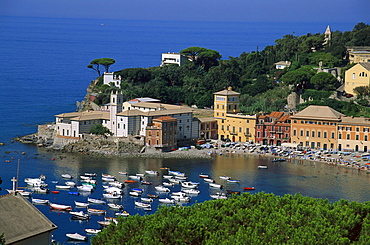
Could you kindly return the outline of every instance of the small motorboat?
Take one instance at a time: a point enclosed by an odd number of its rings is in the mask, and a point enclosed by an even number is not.
[[[172,178],[167,180],[170,182],[176,184],[180,184],[181,182],[182,181],[178,179],[174,179]]]
[[[141,184],[147,185],[151,185],[152,183],[148,181],[141,181]]]
[[[210,183],[216,182],[212,179],[208,178],[203,178],[204,181]]]
[[[153,198],[145,197],[141,197],[141,201],[146,203],[150,203],[153,202]]]
[[[62,176],[61,174],[62,178],[67,179],[72,179],[73,177],[69,174],[62,174]]]
[[[37,204],[49,204],[49,200],[44,199],[40,199],[32,198],[31,201],[32,199],[32,203]]]
[[[122,198],[122,195],[121,195],[114,193],[113,194],[109,193],[103,193],[103,197],[107,199],[118,199]]]
[[[132,175],[128,176],[129,178],[135,180],[139,180],[139,181],[143,179],[141,178],[143,177],[135,175]]]
[[[106,202],[102,200],[90,198],[88,198],[88,202],[93,204],[97,204],[102,205],[106,204]]]
[[[56,185],[55,188],[60,189],[71,189],[71,186],[67,185]]]
[[[93,190],[93,186],[89,185],[80,185],[82,186],[77,186],[78,191],[85,192],[92,192]]]
[[[220,179],[225,180],[231,179],[231,177],[227,176],[219,176]]]
[[[168,187],[172,187],[176,184],[172,182],[171,183],[167,182],[163,182],[162,185]]]
[[[159,195],[155,194],[147,194],[147,197],[152,198],[159,198]]]
[[[122,210],[123,208],[123,206],[119,204],[111,203],[109,203],[107,204],[109,208],[117,210]]]
[[[130,191],[129,194],[130,196],[134,196],[137,197],[141,196],[141,193],[140,192]]]
[[[227,199],[228,198],[226,194],[224,193],[218,193],[214,194],[211,194],[210,197],[216,199]]]
[[[202,178],[209,178],[209,175],[207,174],[199,174],[199,177]]]
[[[164,198],[162,199],[158,199],[159,202],[167,204],[174,204],[175,202],[175,200],[174,199]]]
[[[228,178],[227,182],[232,183],[239,183],[240,181],[241,180],[229,179]]]
[[[90,216],[82,211],[77,211],[79,212],[68,212],[72,215],[72,219],[80,219],[85,220],[90,219]]]
[[[144,190],[140,188],[132,188],[131,191],[142,193],[143,193]]]
[[[124,180],[125,183],[136,183],[136,181],[134,180]]]
[[[98,209],[87,208],[87,212],[91,214],[100,215],[102,215],[106,213],[106,210],[102,210]]]
[[[80,202],[74,201],[76,207],[88,207],[89,205],[89,203]]]
[[[173,175],[163,175],[164,180],[165,179],[169,179],[173,178]]]
[[[75,240],[84,241],[88,239],[87,237],[77,233],[72,233],[74,234],[70,233],[67,233],[66,236],[71,239]]]
[[[113,194],[117,194],[122,195],[123,193],[123,192],[120,188],[114,187],[108,187],[104,189],[105,192]]]
[[[102,181],[105,182],[114,182],[116,179],[115,178],[103,177],[102,176]]]
[[[102,172],[102,177],[112,178],[116,178],[116,176],[107,174],[103,174]]]
[[[260,165],[259,164],[258,169],[267,169],[269,167],[265,165]]]
[[[245,191],[251,190],[255,190],[255,187],[243,187],[243,190],[247,190]]]
[[[155,186],[156,191],[161,192],[170,192],[170,189],[166,187],[162,186]]]
[[[127,175],[127,172],[120,172],[122,171],[118,172],[120,175]]]
[[[187,196],[181,196],[171,195],[171,199],[172,198],[177,202],[190,202],[191,198]]]
[[[182,191],[188,194],[193,195],[197,195],[201,192],[199,190],[193,189],[183,189]]]
[[[97,229],[87,228],[83,230],[86,231],[84,232],[91,234],[97,234],[102,231],[100,230],[102,229]]]
[[[72,207],[68,205],[64,205],[60,204],[50,203],[49,205],[51,209],[66,211],[71,211],[72,209]]]
[[[45,194],[49,193],[50,191],[50,189],[42,187],[35,187],[31,189],[33,190],[32,191],[36,193]]]
[[[129,216],[129,213],[125,211],[121,212],[118,212],[114,214],[117,216],[121,216],[125,217]]]
[[[85,172],[84,175],[86,176],[95,177],[98,175],[95,173],[89,173]]]
[[[66,180],[65,185],[73,187],[76,186],[76,183],[72,181],[67,181]]]
[[[146,203],[135,201],[135,206],[142,208],[146,208],[151,207],[151,204],[147,203]]]
[[[69,191],[68,194],[73,195],[80,195],[80,193],[79,192],[75,192]]]
[[[222,187],[222,185],[220,184],[213,183],[209,183],[209,187],[214,188],[216,188],[221,189]]]
[[[187,188],[193,188],[191,189],[196,188],[197,188],[198,185],[194,183],[188,182],[181,182],[182,187]]]
[[[148,170],[144,172],[147,174],[150,175],[158,175],[158,172],[153,170]]]
[[[50,192],[53,194],[59,194],[59,191],[55,190]]]

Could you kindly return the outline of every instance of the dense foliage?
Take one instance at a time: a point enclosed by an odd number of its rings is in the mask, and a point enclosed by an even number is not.
[[[115,72],[116,76],[121,74],[122,80],[119,90],[124,94],[126,100],[141,97],[150,97],[159,99],[164,103],[177,103],[189,105],[195,105],[200,108],[213,106],[213,93],[225,89],[230,86],[236,91],[241,93],[243,97],[240,107],[244,113],[269,112],[276,110],[283,110],[287,103],[286,97],[293,90],[309,89],[331,91],[337,89],[340,84],[335,77],[328,73],[316,73],[320,61],[323,67],[341,66],[348,70],[347,62],[344,58],[346,54],[346,46],[370,46],[370,26],[364,23],[359,23],[350,31],[333,31],[330,41],[325,42],[324,34],[307,34],[302,36],[286,35],[275,41],[275,45],[267,46],[261,51],[257,50],[249,53],[244,52],[238,57],[230,57],[226,60],[221,60],[221,54],[216,51],[200,47],[192,47],[181,50],[180,53],[189,56],[189,62],[183,66],[169,65],[161,67],[139,68],[130,68]],[[96,102],[101,105],[107,102],[111,90],[118,90],[114,85],[102,85],[101,78],[94,91],[100,93]],[[291,67],[282,70],[276,69],[274,63],[280,61],[291,61]],[[102,63],[100,58],[91,62],[90,68],[96,68]],[[367,114],[366,110],[361,109],[361,114]],[[359,105],[368,105],[363,100]],[[314,100],[322,104],[324,100]]]
[[[224,244],[348,244],[352,243],[359,244],[370,244],[370,203],[349,202],[344,199],[331,204],[327,200],[305,197],[299,194],[278,196],[261,192],[256,194],[247,193],[225,200],[213,200],[187,207],[177,206],[160,208],[155,214],[144,216],[135,215],[119,219],[118,225],[111,225],[96,236],[92,238],[92,245],[109,244]]]
[[[90,131],[90,133],[97,135],[112,135],[112,132],[107,128],[100,124],[94,124]]]

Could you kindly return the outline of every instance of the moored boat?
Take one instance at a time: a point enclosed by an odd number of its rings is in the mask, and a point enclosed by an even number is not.
[[[209,178],[209,175],[207,174],[201,174],[203,173],[199,174],[199,177],[202,178]]]
[[[197,188],[198,185],[194,183],[190,182],[181,182],[182,187],[187,188],[193,188],[191,189],[196,188]]]
[[[107,204],[109,208],[118,210],[122,210],[123,208],[123,206],[119,204],[111,203],[109,203]]]
[[[71,189],[71,186],[67,185],[56,185],[55,188],[60,189]]]
[[[116,194],[107,193],[103,193],[103,197],[107,199],[118,199],[122,198],[122,195]]]
[[[255,190],[255,187],[243,187],[243,190]]]
[[[147,194],[147,197],[152,198],[159,198],[159,195],[155,194]]]
[[[62,174],[62,176],[61,174],[62,178],[67,179],[72,179],[73,177],[69,174]]]
[[[129,213],[125,211],[121,212],[118,212],[114,214],[117,216],[121,216],[125,217],[129,216]]]
[[[64,205],[60,204],[50,203],[49,205],[51,209],[66,211],[71,211],[72,209],[72,207],[68,205]]]
[[[216,194],[211,194],[210,197],[216,199],[227,199],[227,195],[224,193],[214,193]]]
[[[134,180],[124,180],[125,183],[136,183],[136,181]]]
[[[147,203],[146,203],[135,201],[135,206],[142,208],[146,208],[151,207],[151,204]]]
[[[131,196],[135,196],[136,197],[141,196],[141,193],[140,192],[130,191],[129,194]]]
[[[209,187],[213,188],[217,188],[221,189],[222,187],[222,185],[220,184],[213,183],[209,183]]]
[[[153,170],[148,170],[144,172],[147,174],[150,175],[158,175],[158,172]]]
[[[238,183],[241,181],[233,179],[228,179],[227,182],[232,183]]]
[[[175,200],[174,199],[164,198],[160,199],[162,198],[158,199],[159,202],[167,204],[174,204],[175,202]]]
[[[89,205],[89,203],[80,202],[74,201],[75,205],[78,207],[88,207]]]
[[[234,194],[239,195],[240,193],[240,191],[232,190],[227,190],[225,191],[229,194]]]
[[[102,205],[106,204],[106,202],[102,200],[90,198],[88,198],[88,202],[94,204],[98,204]]]
[[[146,203],[150,203],[153,202],[153,198],[145,197],[141,197],[141,201]]]
[[[106,210],[102,210],[98,209],[87,208],[87,212],[91,214],[100,215],[105,214],[106,212]]]
[[[199,190],[193,189],[183,189],[182,191],[188,194],[195,195],[197,195],[201,192]]]
[[[148,181],[141,181],[141,184],[147,185],[151,185],[152,183]]]
[[[269,167],[265,165],[260,165],[259,164],[258,169],[267,169]]]
[[[87,228],[83,230],[86,231],[84,232],[91,234],[97,234],[102,231],[100,230],[102,229],[97,229]]]
[[[232,178],[228,176],[219,176],[220,179],[227,180]]]
[[[210,183],[216,182],[212,179],[208,178],[203,178],[204,181]]]
[[[90,216],[82,211],[77,211],[79,212],[74,211],[76,212],[69,212],[72,216],[72,218],[77,219],[81,219],[85,220],[90,218]]]
[[[32,203],[37,204],[48,204],[49,202],[49,200],[44,199],[40,199],[32,198],[31,201],[32,199]]]
[[[156,191],[161,192],[170,192],[170,189],[166,187],[160,186],[155,186]]]
[[[67,233],[66,236],[71,239],[75,240],[84,241],[88,239],[87,237],[77,233]]]

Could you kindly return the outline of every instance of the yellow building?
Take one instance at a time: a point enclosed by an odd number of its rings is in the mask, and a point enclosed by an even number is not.
[[[248,142],[255,141],[255,135],[256,115],[244,115],[240,112],[239,105],[239,101],[240,93],[233,91],[231,87],[226,90],[224,90],[214,93],[214,117],[217,121],[218,128],[217,131],[217,139],[224,140],[228,139],[233,142]]]
[[[345,89],[346,93],[355,94],[354,92],[354,88],[361,86],[369,86],[370,84],[370,63],[359,63],[354,66],[345,72]]]
[[[327,106],[315,106],[311,105],[298,113],[292,116],[291,117],[291,142],[296,143],[304,147],[315,149],[321,149],[325,150],[330,149],[337,149],[337,127],[341,120],[341,118],[345,116],[337,111]]]
[[[360,151],[367,152],[370,148],[370,140],[369,136],[370,136],[369,132],[370,128],[370,119],[361,117],[343,117],[341,122],[338,125],[338,151],[354,151],[358,152]]]
[[[349,63],[351,64],[353,63],[370,62],[370,51],[362,50],[364,51],[349,51],[348,54]]]

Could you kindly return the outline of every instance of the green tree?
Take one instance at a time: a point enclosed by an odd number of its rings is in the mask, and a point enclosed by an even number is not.
[[[101,58],[99,59],[94,59],[92,62],[91,60],[90,64],[86,67],[95,70],[98,74],[98,76],[101,76],[101,71],[100,69],[102,65],[104,67],[104,71],[107,72],[109,71],[109,67],[116,62],[115,61],[115,60],[111,58]]]
[[[98,76],[101,76],[100,65],[100,59],[94,59],[94,61],[93,59],[87,67],[88,68],[92,69],[98,73]]]
[[[6,241],[4,235],[4,233],[3,233],[1,234],[0,235],[0,245],[6,245]]]
[[[91,128],[90,133],[97,135],[113,135],[111,131],[107,128],[100,124],[93,124],[95,125]]]
[[[326,72],[320,72],[311,77],[310,81],[310,85],[316,90],[332,91],[339,87],[340,85],[339,81],[331,74]]]

